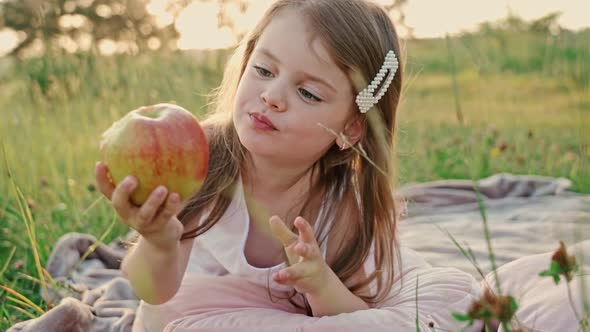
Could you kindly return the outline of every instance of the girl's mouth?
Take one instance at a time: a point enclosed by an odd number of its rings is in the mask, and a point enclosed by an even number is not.
[[[277,130],[269,119],[257,113],[250,113],[249,116],[252,121],[254,127],[258,129],[263,130],[275,131]]]

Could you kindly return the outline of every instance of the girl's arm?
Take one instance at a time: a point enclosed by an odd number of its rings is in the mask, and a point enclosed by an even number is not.
[[[138,244],[131,249],[124,258],[121,267],[122,272],[129,280],[136,295],[149,304],[161,304],[171,299],[177,293],[186,270],[192,247],[194,242],[194,238],[183,240],[178,240],[176,244],[171,247],[164,250],[152,245],[142,237],[140,236]],[[209,142],[215,130],[212,124],[203,123],[202,128]],[[201,218],[200,214],[193,218],[193,221],[197,221]]]
[[[328,269],[328,274],[326,280],[325,286],[318,289],[318,291],[314,293],[308,293],[306,297],[312,309],[313,315],[316,317],[336,315],[342,313],[347,313],[369,309],[368,304],[349,290],[333,271],[332,269]]]
[[[95,174],[98,187],[104,196],[112,202],[113,207],[124,223],[141,234],[138,245],[130,249],[120,266],[124,276],[128,278],[135,293],[138,297],[151,304],[160,304],[166,302],[176,294],[185,273],[194,239],[180,240],[184,227],[176,216],[181,205],[180,199],[177,194],[154,190],[146,202],[139,207],[130,203],[130,196],[138,182],[132,177],[127,177],[116,186],[109,177],[108,166],[102,162],[97,162],[95,169]],[[212,137],[214,126],[204,124],[203,129],[208,141]],[[193,221],[198,221],[201,216],[197,216]]]
[[[161,304],[171,299],[176,293],[184,276],[194,239],[190,239],[178,241],[176,245],[164,250],[152,245],[141,236],[137,245],[133,247],[123,260],[121,267],[123,274],[128,278],[135,293],[141,299],[150,304]]]
[[[363,300],[349,290],[349,286],[353,285],[360,281],[365,280],[366,276],[365,267],[363,266],[345,283],[341,281],[333,270],[329,269],[326,278],[325,286],[321,288],[315,293],[310,294],[306,297],[311,307],[315,317],[328,316],[333,316],[342,313],[347,313],[369,309],[369,305]],[[332,235],[336,241],[328,241],[327,258],[328,262],[333,262],[338,254],[337,242],[346,241],[346,236],[351,235],[344,232],[336,232]],[[357,292],[368,297],[370,292],[368,286],[364,287]]]
[[[369,305],[364,301],[349,290],[349,286],[366,279],[366,272],[363,265],[346,283],[341,281],[332,269],[329,269],[325,286],[319,290],[316,294],[311,294],[306,297],[312,309],[314,316],[332,316],[341,313],[369,309]],[[327,246],[326,261],[331,265],[337,259],[340,254],[339,249],[340,244],[352,240],[352,234],[343,228],[335,228],[333,233],[330,235],[331,240],[327,242]],[[369,286],[365,286],[364,288],[358,291],[360,294],[370,296]]]

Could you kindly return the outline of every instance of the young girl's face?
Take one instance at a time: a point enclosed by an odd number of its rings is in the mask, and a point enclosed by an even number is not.
[[[330,58],[327,49],[323,46],[320,38],[313,39],[307,28],[304,17],[295,10],[285,10],[273,18],[262,34],[249,60],[238,87],[233,119],[240,141],[254,157],[261,157],[292,166],[314,163],[334,144],[334,135],[322,127],[318,123],[338,133],[342,131],[347,120],[353,112],[353,97],[351,85],[347,76]],[[258,120],[265,117],[273,124],[273,129],[264,125]]]

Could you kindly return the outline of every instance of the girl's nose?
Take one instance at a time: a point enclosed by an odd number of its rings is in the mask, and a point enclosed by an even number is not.
[[[286,103],[285,102],[284,97],[279,91],[271,89],[267,89],[261,93],[260,97],[262,101],[266,106],[274,111],[284,111],[286,107]]]

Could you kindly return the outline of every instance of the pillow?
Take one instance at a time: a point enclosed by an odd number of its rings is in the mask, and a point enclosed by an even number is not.
[[[525,331],[545,331],[549,332],[562,331],[578,331],[579,324],[569,299],[566,280],[560,274],[561,280],[557,286],[551,277],[540,277],[539,273],[549,268],[553,251],[541,254],[526,256],[506,264],[498,268],[497,272],[503,294],[513,295],[519,305],[516,315]],[[580,318],[584,317],[583,304],[583,291],[586,292],[586,299],[590,301],[590,253],[590,239],[572,246],[567,246],[568,255],[575,255],[580,268],[570,283],[573,305]],[[482,288],[490,287],[495,291],[496,280],[492,271],[482,282]],[[556,242],[556,249],[560,246]],[[498,331],[504,331],[501,327]]]

